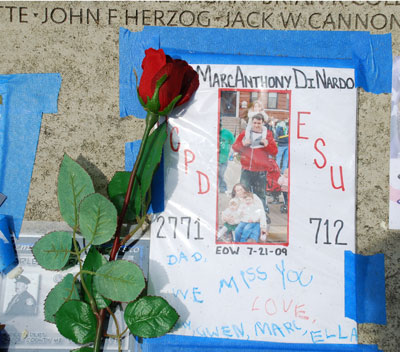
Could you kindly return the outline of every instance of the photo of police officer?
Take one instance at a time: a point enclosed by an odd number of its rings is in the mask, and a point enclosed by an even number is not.
[[[21,316],[28,316],[37,314],[37,302],[33,295],[28,292],[29,285],[31,284],[31,280],[27,277],[23,275],[19,275],[15,280],[15,294],[8,303],[7,307],[4,314],[8,317]]]

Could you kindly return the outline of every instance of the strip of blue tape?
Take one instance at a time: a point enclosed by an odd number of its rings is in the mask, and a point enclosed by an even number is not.
[[[61,83],[61,74],[17,74],[13,75],[0,75],[0,95],[2,95],[2,111],[0,121],[0,192],[8,197],[0,209],[0,214],[7,216],[11,227],[17,238],[22,224],[33,168],[43,113],[57,113],[57,101]]]
[[[197,28],[145,27],[142,32],[132,32],[121,27],[120,32],[120,117],[131,115],[141,118],[145,118],[145,113],[136,98],[136,82],[134,69],[140,76],[142,72],[141,65],[145,49],[152,47],[156,49],[162,48],[169,52],[192,52],[197,54],[198,63],[209,63],[209,54],[219,54],[225,64],[230,63],[238,63],[238,56],[249,59],[254,64],[258,55],[265,65],[267,58],[271,64],[309,66],[333,66],[348,67],[348,62],[351,61],[351,67],[355,68],[356,82],[357,87],[361,87],[369,92],[378,93],[391,93],[391,87],[392,51],[390,34],[378,35],[373,35],[368,32],[286,31],[281,31]],[[229,61],[231,57],[235,62]]]
[[[360,323],[365,323],[386,324],[385,278],[384,254],[378,254],[370,256],[365,256],[348,251],[345,251],[345,316],[354,320]]]
[[[0,215],[0,272],[4,272],[6,274],[16,266],[18,262],[17,259],[16,252],[11,232],[10,231],[8,218],[4,215]]]
[[[209,338],[185,336],[173,335],[168,335],[155,339],[144,339],[142,346],[142,352],[185,352],[190,350],[192,352],[216,351],[233,352],[257,352],[280,351],[308,351],[312,352],[325,351],[331,351],[356,352],[361,351],[365,352],[369,351],[374,352],[379,350],[376,345],[336,344],[295,344],[264,342]]]
[[[161,158],[160,164],[153,178],[151,189],[152,198],[148,213],[156,213],[164,211],[164,158]],[[141,139],[136,141],[130,142],[125,144],[125,171],[130,171],[132,170],[138,154],[141,143]]]

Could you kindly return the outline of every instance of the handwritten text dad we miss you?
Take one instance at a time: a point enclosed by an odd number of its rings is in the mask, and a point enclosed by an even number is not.
[[[200,81],[207,82],[211,88],[238,88],[261,89],[353,89],[355,85],[354,79],[350,77],[346,78],[328,75],[325,69],[315,69],[313,73],[308,73],[296,68],[292,68],[292,74],[275,76],[259,75],[256,76],[244,74],[240,66],[236,66],[235,74],[227,74],[212,71],[212,67],[208,64],[204,70],[200,65],[197,65],[196,70],[199,75]]]

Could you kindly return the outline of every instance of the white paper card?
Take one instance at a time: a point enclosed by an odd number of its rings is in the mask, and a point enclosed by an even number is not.
[[[150,293],[163,295],[182,317],[174,333],[183,335],[298,343],[357,343],[356,322],[345,317],[344,250],[355,251],[355,194],[356,92],[353,69],[310,67],[191,64],[200,75],[200,87],[189,105],[168,120],[169,134],[165,149],[165,211],[154,216],[151,233],[149,280]],[[265,133],[251,122],[250,130],[251,145],[247,146],[245,123],[256,101],[261,101],[264,127],[274,130]],[[280,172],[285,168],[282,156],[285,145],[277,135],[278,126],[289,128],[288,159],[288,183],[282,183]],[[266,172],[266,199],[269,207],[264,209],[260,192],[262,172]],[[227,184],[227,190],[221,189],[221,160],[227,163],[223,179]],[[229,130],[234,138],[231,150],[222,137],[230,136],[222,130]],[[232,188],[239,183],[246,183],[250,189],[232,192]],[[281,144],[279,160],[274,155],[274,138]],[[286,201],[279,188],[288,192]],[[220,150],[229,149],[224,157]],[[269,216],[271,223],[264,225]]]

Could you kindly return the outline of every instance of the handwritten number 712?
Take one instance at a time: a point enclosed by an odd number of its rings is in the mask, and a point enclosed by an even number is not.
[[[341,242],[339,241],[339,237],[342,230],[344,226],[344,222],[342,220],[338,219],[333,222],[333,227],[332,229],[330,223],[329,219],[325,219],[324,223],[322,218],[310,218],[309,220],[310,224],[317,223],[317,226],[315,234],[315,244],[319,243],[319,238],[320,233],[325,232],[325,241],[322,243],[328,245],[333,244],[330,240],[330,230],[334,232],[336,231],[335,241],[334,245],[347,245],[347,243]],[[325,231],[322,229],[325,228]]]

